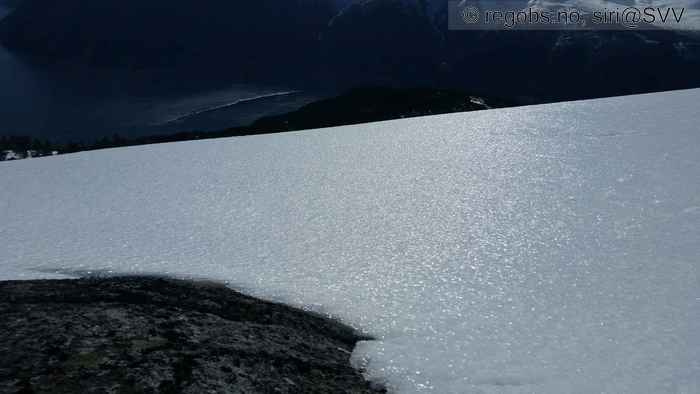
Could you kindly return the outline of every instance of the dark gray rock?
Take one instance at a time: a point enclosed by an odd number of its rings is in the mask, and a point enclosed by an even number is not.
[[[122,278],[55,281],[0,282],[0,393],[372,393],[385,392],[382,388],[371,386],[348,362],[355,342],[364,338],[348,327],[321,316],[245,296],[217,284],[184,282],[167,278]]]

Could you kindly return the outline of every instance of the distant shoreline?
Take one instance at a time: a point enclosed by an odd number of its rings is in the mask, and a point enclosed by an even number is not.
[[[32,150],[39,152],[38,156],[47,156],[49,152],[56,151],[62,154],[111,148],[196,140],[244,136],[333,127],[422,116],[516,106],[521,104],[495,98],[471,95],[463,91],[443,89],[418,88],[368,87],[355,89],[334,97],[319,100],[303,106],[298,110],[279,115],[265,116],[246,126],[232,127],[218,131],[185,131],[140,137],[128,138],[115,134],[110,139],[106,137],[89,144],[78,143],[56,144],[25,136],[0,137],[0,153],[9,150],[20,152]],[[300,93],[298,90],[271,94],[240,100],[227,104],[181,116],[167,123],[171,124],[196,116],[225,109],[242,103]]]
[[[209,113],[229,108],[240,104],[253,102],[269,98],[287,96],[299,93],[301,92],[296,90],[294,91],[276,92],[243,99],[239,99],[232,102],[196,111],[176,117],[172,119],[160,122],[156,125],[166,125],[180,122],[187,119],[195,117],[200,115]]]

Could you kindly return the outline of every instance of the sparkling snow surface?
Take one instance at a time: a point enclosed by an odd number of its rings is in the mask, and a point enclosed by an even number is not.
[[[669,93],[420,118],[310,132],[136,147],[0,164],[0,279],[55,277],[81,272],[158,273],[223,280],[249,293],[332,314],[380,339],[360,344],[353,357],[358,366],[366,365],[369,378],[383,380],[400,393],[700,393],[700,89]]]

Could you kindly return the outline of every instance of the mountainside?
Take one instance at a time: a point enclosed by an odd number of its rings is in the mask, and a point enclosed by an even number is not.
[[[448,31],[447,4],[443,0],[371,0],[355,3],[334,19],[326,34],[328,47],[345,49],[329,59],[338,62],[331,69],[343,69],[343,75],[363,81],[388,80],[404,84],[417,81],[462,88],[483,94],[538,101],[586,98],[700,86],[700,35],[666,30],[644,31]]]
[[[375,87],[371,88],[355,89],[340,96],[309,104],[294,112],[262,118],[252,124],[247,128],[253,132],[264,132],[312,129],[381,121],[446,113],[475,111],[498,107],[511,106],[515,104],[501,102],[496,99],[474,97],[459,91],[426,89],[396,89]]]
[[[164,1],[104,0],[99,2],[35,0],[26,0],[15,12],[0,23],[0,41],[14,50],[37,56],[99,66],[133,69],[152,68],[182,68],[188,78],[209,77],[229,81],[274,81],[300,85],[352,87],[362,85],[426,86],[458,88],[479,94],[534,102],[616,95],[700,86],[700,36],[694,33],[665,30],[647,31],[448,31],[447,1],[441,0],[279,0],[211,1],[205,5],[189,0]]]
[[[252,295],[332,315],[376,339],[359,343],[352,357],[355,366],[365,367],[370,379],[386,383],[391,393],[561,394],[566,393],[697,393],[700,386],[700,181],[699,89],[655,94],[451,114],[292,133],[132,147],[0,163],[0,280],[52,278],[86,275],[152,274],[217,280]]]

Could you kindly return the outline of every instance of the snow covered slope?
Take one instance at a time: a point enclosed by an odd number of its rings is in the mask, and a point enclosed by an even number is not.
[[[220,279],[253,294],[331,313],[381,339],[361,344],[354,356],[358,365],[366,365],[370,378],[385,379],[400,393],[700,393],[700,89],[657,94],[419,118],[309,132],[136,147],[0,164],[0,279],[58,277],[74,272],[109,270],[121,273],[159,273]]]

